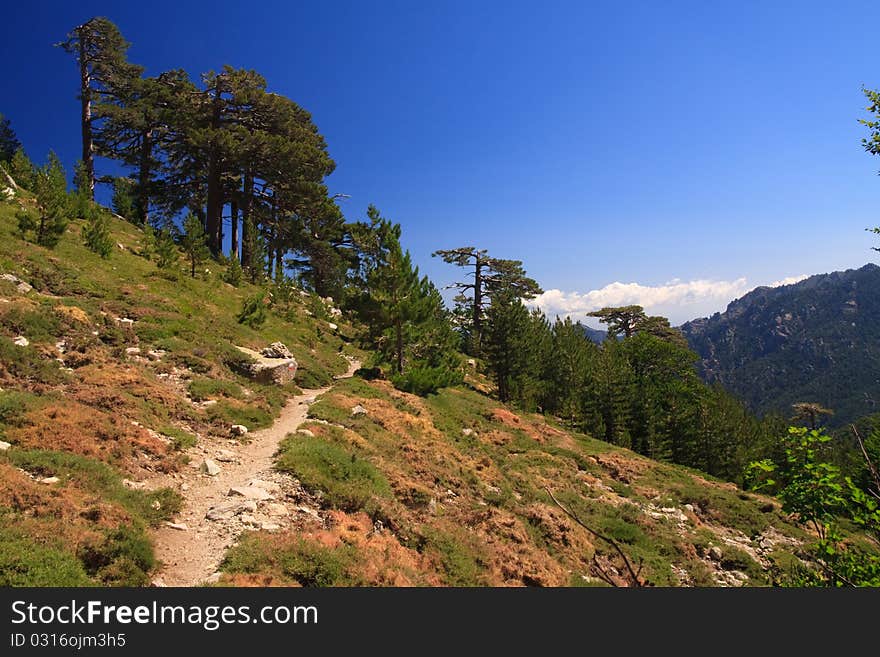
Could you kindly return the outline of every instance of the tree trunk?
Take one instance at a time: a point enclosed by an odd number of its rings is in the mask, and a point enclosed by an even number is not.
[[[403,374],[403,346],[402,323],[401,318],[398,316],[395,321],[396,341],[396,356],[397,370],[398,374]]]
[[[472,317],[473,331],[472,339],[473,345],[474,355],[479,356],[481,344],[482,330],[481,320],[482,302],[482,269],[483,263],[477,255],[475,262],[474,294],[473,305],[473,319]]]
[[[94,169],[94,150],[92,130],[91,101],[90,74],[88,68],[86,56],[86,45],[83,36],[80,32],[78,41],[79,47],[79,58],[81,82],[81,121],[82,143],[82,160],[86,175],[89,199],[94,200],[95,174]]]
[[[221,155],[215,134],[212,138],[212,143],[209,156],[207,188],[207,208],[206,229],[208,245],[214,257],[219,255],[221,247],[221,231],[223,200]],[[215,87],[212,108],[211,127],[212,131],[219,131],[221,114],[220,92],[219,85]]]
[[[231,235],[230,260],[234,259],[239,260],[239,240],[238,217],[238,205],[237,200],[233,199],[230,203],[231,221]]]
[[[251,250],[253,236],[252,233],[254,228],[251,219],[251,211],[253,199],[253,189],[254,183],[253,176],[250,171],[246,171],[244,177],[244,184],[242,200],[242,237],[241,260],[242,267],[246,269],[251,266],[252,255]]]
[[[152,130],[148,129],[142,134],[141,139],[138,190],[138,198],[137,200],[139,217],[142,224],[147,225],[149,221],[149,209],[151,169],[152,141]]]
[[[283,264],[283,249],[279,244],[275,249],[275,277],[277,281],[282,281],[284,273]]]

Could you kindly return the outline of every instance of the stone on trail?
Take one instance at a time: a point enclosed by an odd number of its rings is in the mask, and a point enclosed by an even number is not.
[[[249,430],[245,425],[235,424],[231,426],[230,432],[232,436],[243,436],[247,434]]]
[[[188,531],[188,526],[183,523],[176,523],[167,521],[163,524],[168,527],[180,531]]]
[[[259,501],[274,499],[274,496],[266,490],[256,486],[237,486],[229,489],[228,496],[240,496],[250,500],[261,500]]]
[[[202,472],[210,476],[217,476],[221,471],[220,467],[212,460],[206,458],[201,465],[200,468]]]
[[[248,487],[257,487],[265,490],[273,494],[281,494],[281,485],[275,482],[258,479],[253,479],[248,482]]]

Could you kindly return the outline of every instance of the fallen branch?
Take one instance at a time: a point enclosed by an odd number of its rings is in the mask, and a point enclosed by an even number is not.
[[[570,510],[566,507],[557,499],[549,488],[544,488],[555,504],[575,522],[595,537],[611,545],[620,556],[624,563],[629,574],[630,582],[634,587],[644,587],[649,585],[649,582],[645,581],[640,578],[640,574],[643,566],[640,562],[638,571],[634,570],[631,562],[617,542],[613,539],[598,532],[587,525]],[[616,585],[602,568],[598,567],[598,563],[594,555],[593,562],[597,565],[600,575],[600,579],[616,587]]]

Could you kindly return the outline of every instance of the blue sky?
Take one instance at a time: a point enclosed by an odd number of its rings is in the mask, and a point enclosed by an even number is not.
[[[132,43],[130,59],[146,66],[148,75],[181,66],[193,75],[228,64],[259,70],[273,91],[287,95],[311,111],[337,163],[329,188],[352,197],[341,203],[349,219],[361,217],[370,202],[404,227],[404,240],[418,264],[441,287],[458,273],[429,254],[435,249],[477,244],[499,257],[518,258],[550,294],[543,300],[549,312],[571,311],[580,319],[591,304],[609,300],[641,301],[675,323],[722,308],[751,287],[802,275],[860,266],[873,259],[866,227],[879,224],[880,160],[864,153],[859,140],[868,133],[856,120],[866,116],[861,86],[880,88],[880,51],[871,30],[880,20],[880,3],[742,2],[503,2],[153,2],[75,2],[12,3],[4,9],[0,57],[4,64],[0,111],[9,117],[30,155],[41,159],[53,147],[69,166],[78,157],[76,70],[70,57],[53,47],[72,26],[96,14],[111,17]]]

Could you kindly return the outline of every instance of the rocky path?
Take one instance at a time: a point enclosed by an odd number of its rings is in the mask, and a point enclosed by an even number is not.
[[[219,577],[217,570],[226,551],[235,541],[240,532],[247,529],[275,531],[295,525],[297,516],[307,515],[317,518],[317,507],[294,478],[274,470],[274,458],[281,440],[298,429],[306,419],[309,404],[318,396],[331,390],[327,388],[308,390],[290,399],[272,426],[249,434],[247,442],[206,439],[190,450],[190,467],[183,472],[163,476],[144,483],[150,488],[166,486],[179,490],[184,498],[183,508],[175,519],[154,531],[153,535],[157,559],[163,564],[153,583],[158,586],[193,586],[214,581]],[[348,371],[336,379],[351,377],[361,363],[352,359]],[[207,460],[213,474],[203,471]]]

